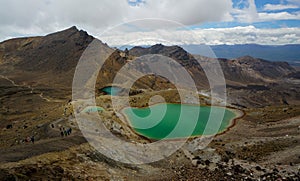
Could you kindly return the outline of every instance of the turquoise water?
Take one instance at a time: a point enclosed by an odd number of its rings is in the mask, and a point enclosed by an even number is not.
[[[105,110],[101,107],[95,106],[88,106],[90,107],[86,107],[83,111],[84,112],[97,112]]]
[[[113,95],[114,96],[119,95],[122,90],[122,88],[120,87],[112,86],[108,86],[110,87],[106,87],[100,90],[102,91],[109,95]]]
[[[235,113],[225,108],[221,107],[199,106],[190,105],[172,104],[158,104],[145,108],[127,108],[123,109],[123,113],[127,116],[131,125],[136,132],[144,136],[149,138],[158,140],[164,138],[183,138],[192,136],[207,135],[213,135],[223,131],[229,126],[231,125],[231,121],[236,117]],[[208,124],[209,116],[211,121]],[[224,117],[222,116],[224,112]],[[210,111],[212,114],[210,115]]]

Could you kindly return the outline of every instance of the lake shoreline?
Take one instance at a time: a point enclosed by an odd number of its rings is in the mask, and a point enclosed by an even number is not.
[[[162,102],[164,103],[156,103],[151,105],[145,106],[137,106],[129,107],[131,106],[122,107],[119,111],[124,118],[125,118],[125,122],[129,125],[130,129],[136,134],[151,141],[151,142],[160,141],[179,141],[186,140],[203,137],[212,137],[210,136],[216,137],[222,135],[226,133],[232,128],[236,125],[237,121],[245,116],[245,112],[236,108],[228,106],[224,107],[224,106],[201,105],[200,105],[185,103],[182,104],[177,102],[176,103],[172,103],[170,102],[166,103]],[[154,106],[159,104],[172,104],[185,105],[192,106],[211,107],[217,107],[226,109],[234,113],[235,117],[233,118],[225,129],[220,132],[210,135],[197,135],[179,138],[175,138],[161,139],[148,138],[147,136],[143,135],[135,130],[129,118],[124,111],[127,108],[136,108],[145,109],[151,106]]]

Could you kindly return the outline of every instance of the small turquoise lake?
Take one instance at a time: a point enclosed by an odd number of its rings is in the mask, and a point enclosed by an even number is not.
[[[165,138],[166,139],[186,138],[187,137],[205,135],[214,135],[221,132],[225,131],[228,127],[232,125],[232,121],[238,116],[233,111],[223,107],[205,106],[192,105],[178,104],[156,104],[149,107],[143,108],[125,108],[121,111],[127,118],[133,129],[139,134],[151,139],[158,140]]]
[[[83,112],[89,112],[87,113],[94,112],[100,112],[104,111],[104,108],[97,106],[89,106],[85,108],[84,107]]]
[[[121,87],[113,86],[107,86],[109,87],[105,87],[101,89],[101,91],[109,95],[116,96],[120,94],[122,90],[122,88]]]

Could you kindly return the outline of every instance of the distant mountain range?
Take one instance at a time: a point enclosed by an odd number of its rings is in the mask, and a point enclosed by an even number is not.
[[[229,60],[230,59],[220,58],[218,60],[221,66],[226,79],[232,83],[235,82],[235,84],[267,83],[271,80],[276,80],[289,75],[296,72],[288,63],[284,62],[272,62],[261,59],[250,57],[252,56],[243,56],[238,58]],[[194,55],[190,54],[183,48],[179,46],[165,46],[161,44],[158,44],[147,48],[139,47],[134,47],[129,50],[129,54],[138,57],[149,54],[160,54],[165,56],[170,57],[177,61],[187,69],[193,75],[195,80],[201,80],[202,84],[204,80],[203,75],[205,74],[201,68],[195,69],[197,67],[197,63],[196,59],[206,63],[213,59],[204,56]]]
[[[209,46],[212,50],[208,50],[208,46],[203,45],[181,45],[185,50],[192,54],[205,56],[210,57],[214,57],[214,53],[217,58],[235,59],[234,58],[245,56],[249,56],[266,60],[272,61],[276,61],[287,62],[291,65],[300,66],[300,44],[280,45],[272,46],[274,45],[269,45],[247,44],[241,44],[239,45],[213,45]],[[120,49],[124,49],[126,48],[130,49],[134,46],[124,46]],[[141,46],[144,47],[150,47],[148,46]]]
[[[210,46],[218,58],[224,58],[231,59],[247,55],[250,56],[267,60],[274,61],[283,61],[288,62],[295,65],[296,64],[300,65],[300,46],[299,44],[289,45],[282,45],[274,46],[268,45],[248,44],[245,44],[241,45],[216,45]],[[195,51],[195,45],[186,45],[188,46],[183,46],[186,50],[193,54],[197,54],[197,52],[192,52]]]
[[[297,88],[299,72],[287,63],[285,62],[273,62],[249,56],[240,56],[242,57],[232,59],[220,58],[217,59],[221,66],[226,81],[228,94],[228,101],[233,105],[244,107],[253,106],[265,106],[271,104],[294,104],[299,98]],[[197,87],[201,89],[207,89],[208,83],[203,68],[208,69],[206,66],[213,58],[188,53],[185,48],[178,46],[165,46],[161,44],[148,47],[134,47],[129,50],[129,55],[136,57],[138,57],[149,54],[160,54],[172,58],[182,65],[188,71],[195,82]],[[203,53],[211,53],[211,51],[204,46],[197,50]],[[202,62],[201,68],[197,63],[196,59]],[[151,82],[149,78],[146,82]]]

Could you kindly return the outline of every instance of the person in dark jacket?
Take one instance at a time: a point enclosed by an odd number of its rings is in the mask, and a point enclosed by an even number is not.
[[[34,136],[31,136],[31,141],[34,145],[35,140]]]

